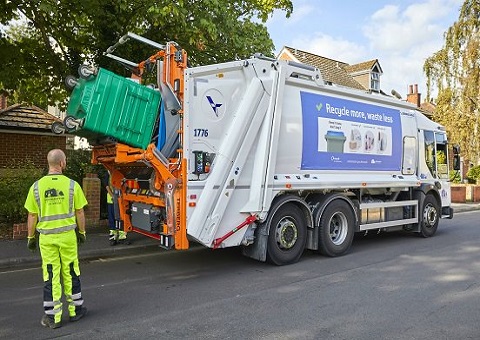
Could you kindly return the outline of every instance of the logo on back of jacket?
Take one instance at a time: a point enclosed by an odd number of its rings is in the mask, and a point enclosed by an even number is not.
[[[45,202],[50,205],[61,204],[63,203],[65,197],[63,191],[55,189],[56,188],[51,188],[47,190],[46,190],[44,194]]]

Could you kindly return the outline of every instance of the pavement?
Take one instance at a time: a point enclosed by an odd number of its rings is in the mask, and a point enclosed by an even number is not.
[[[87,239],[85,243],[79,247],[79,257],[80,261],[85,260],[89,260],[101,258],[107,258],[137,254],[146,250],[159,251],[164,251],[159,246],[159,241],[133,232],[128,234],[127,238],[131,243],[130,245],[118,244],[114,246],[110,246],[108,238],[108,228],[96,228],[90,231],[87,226]],[[40,265],[41,261],[40,253],[38,249],[32,254],[27,248],[27,239],[19,240],[0,240],[0,270],[15,267],[28,267]]]
[[[128,238],[131,243],[130,245],[124,245],[120,244],[113,246],[109,246],[108,233],[108,229],[97,228],[89,231],[87,227],[87,242],[79,247],[79,255],[80,261],[131,255],[146,251],[164,251],[159,246],[158,241],[142,235],[133,232],[128,234]],[[39,250],[32,254],[27,248],[27,240],[0,240],[0,269],[4,270],[10,268],[26,266],[36,266],[41,264],[41,260]],[[480,203],[453,203],[454,215],[459,213],[471,211],[480,210]]]

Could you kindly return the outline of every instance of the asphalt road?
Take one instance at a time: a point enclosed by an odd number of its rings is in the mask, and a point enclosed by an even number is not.
[[[0,273],[0,338],[11,339],[327,339],[479,339],[480,267],[480,211],[457,214],[453,220],[442,220],[435,238],[425,239],[402,233],[379,234],[355,239],[351,252],[343,257],[329,259],[308,251],[296,265],[277,267],[242,257],[237,249],[212,250],[197,248],[184,252],[150,252],[124,258],[102,259],[81,263],[83,292],[89,314],[77,323],[65,321],[62,328],[54,330],[44,328],[39,324],[42,313],[42,281],[40,268],[14,269]]]

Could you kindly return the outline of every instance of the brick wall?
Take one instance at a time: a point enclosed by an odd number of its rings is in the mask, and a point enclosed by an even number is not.
[[[466,201],[466,186],[462,185],[452,185],[451,188],[451,201],[454,203],[465,203]]]
[[[13,162],[21,162],[28,158],[40,168],[47,168],[47,162],[46,158],[48,151],[54,148],[58,148],[64,150],[66,149],[66,137],[63,135],[59,136],[51,135],[24,134],[20,133],[7,133],[0,130],[0,168],[10,165]]]
[[[100,180],[96,174],[87,174],[83,180],[82,187],[89,205],[84,209],[85,213],[87,231],[89,227],[98,227],[100,224],[100,207],[101,189],[101,185]]]
[[[472,187],[472,202],[476,202],[474,203],[480,202],[480,186],[478,185],[476,185]]]
[[[451,185],[451,201],[454,203],[460,203],[473,202],[475,203],[480,202],[480,185],[463,185],[460,184],[456,185]]]
[[[18,223],[13,225],[13,233],[12,238],[15,240],[22,239],[26,239],[28,235],[28,229],[26,221],[25,223]]]

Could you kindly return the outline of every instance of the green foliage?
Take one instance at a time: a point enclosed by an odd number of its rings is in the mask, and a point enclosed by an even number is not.
[[[0,215],[6,222],[13,223],[25,221],[26,219],[27,212],[23,206],[29,190],[32,184],[42,176],[42,171],[35,167],[32,163],[27,161],[22,164],[22,168],[20,169],[14,165],[6,168],[0,169],[0,197],[2,198],[0,201]]]
[[[34,163],[27,159],[27,160],[13,162],[7,167],[0,169],[0,205],[0,221],[11,223],[21,222],[26,220],[27,212],[23,207],[30,187],[35,181],[39,179],[47,173],[46,169],[39,169]],[[90,163],[91,155],[91,151],[87,150],[66,150],[67,162],[67,167],[63,173],[68,177],[73,179],[81,185],[86,173],[95,173],[102,177],[106,170],[100,165],[93,165]]]
[[[446,126],[451,142],[460,144],[464,158],[476,163],[480,153],[480,89],[478,85],[480,81],[480,2],[476,0],[465,0],[461,8],[458,19],[448,30],[445,34],[444,46],[425,61],[424,68],[427,78],[427,97],[428,101],[433,88],[438,92],[434,119],[440,123]]]
[[[8,25],[2,34],[0,27],[0,73],[2,77],[0,88],[13,94],[15,100],[35,104],[42,107],[59,102],[65,104],[67,94],[64,89],[63,80],[69,74],[76,75],[78,66],[83,62],[97,65],[119,73],[126,72],[119,64],[103,56],[103,52],[127,32],[133,32],[160,43],[174,40],[188,52],[192,65],[208,64],[248,57],[257,52],[272,56],[274,47],[264,23],[270,14],[277,9],[283,10],[288,17],[293,9],[292,0],[234,0],[230,1],[204,0],[153,1],[149,0],[11,0],[0,3],[0,24]],[[154,52],[152,48],[142,44],[126,44],[117,51],[125,58],[137,62],[143,60]]]
[[[480,180],[480,165],[478,165],[470,168],[467,173],[467,177],[469,180],[469,182],[473,182],[474,184],[479,178]]]
[[[444,151],[440,150],[439,149],[436,153],[437,160],[438,164],[446,164],[447,162],[446,157],[446,153]]]
[[[455,183],[461,183],[461,176],[459,171],[451,171],[449,172],[450,182]]]
[[[82,181],[88,171],[87,169],[91,166],[90,162],[91,156],[91,152],[88,150],[67,150],[66,152],[67,162],[67,166],[63,173],[66,176],[77,181],[82,186]]]
[[[88,173],[95,173],[100,176],[105,171],[102,165],[91,165],[91,150],[85,150],[80,149],[80,150],[66,150],[67,166],[63,173],[66,176],[77,181],[81,186],[84,177]]]

